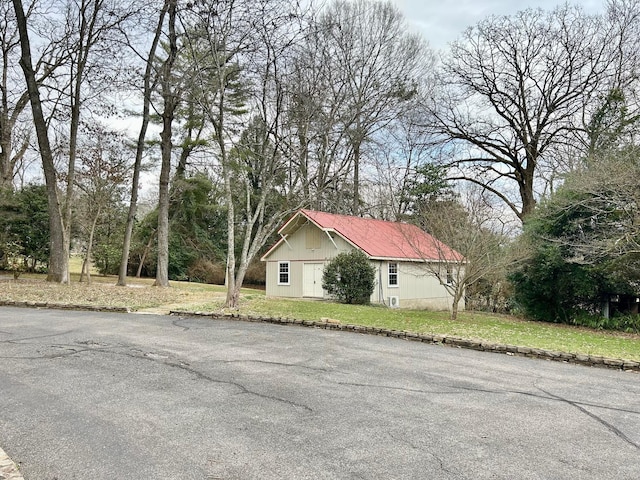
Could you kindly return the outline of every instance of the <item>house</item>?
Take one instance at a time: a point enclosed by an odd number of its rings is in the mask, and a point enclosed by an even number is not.
[[[366,254],[376,269],[376,284],[371,299],[372,303],[383,304],[394,307],[421,308],[444,310],[451,308],[452,297],[447,288],[434,274],[437,270],[446,283],[451,281],[447,268],[454,262],[459,265],[464,259],[460,254],[414,225],[306,210],[299,210],[279,230],[280,239],[260,259],[266,263],[266,295],[272,297],[305,298],[328,298],[328,294],[322,289],[322,276],[325,265],[339,253],[360,249]],[[464,300],[460,300],[459,309],[464,309]]]

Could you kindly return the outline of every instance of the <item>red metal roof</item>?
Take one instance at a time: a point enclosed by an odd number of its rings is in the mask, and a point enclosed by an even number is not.
[[[364,251],[370,258],[400,259],[422,261],[426,260],[445,261],[460,261],[464,259],[462,255],[414,225],[397,222],[393,222],[343,215],[333,214],[304,209],[297,212],[278,232],[283,234],[299,228],[301,216],[311,221],[323,230],[334,231],[350,243]],[[265,257],[273,250],[272,248]]]

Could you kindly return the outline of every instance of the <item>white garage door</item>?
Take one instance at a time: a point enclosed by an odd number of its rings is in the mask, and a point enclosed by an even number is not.
[[[303,263],[303,297],[312,297],[323,298],[322,280],[323,268],[323,263]]]

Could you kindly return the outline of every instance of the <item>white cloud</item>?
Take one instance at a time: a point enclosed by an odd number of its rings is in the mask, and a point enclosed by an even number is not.
[[[541,8],[549,11],[564,2],[557,0],[453,0],[392,0],[404,14],[408,21],[412,25],[420,32],[433,48],[438,49],[446,48],[447,44],[457,38],[466,28],[475,24],[489,15],[509,15],[528,8]],[[595,13],[604,10],[605,0],[582,0],[577,3],[583,7],[586,12]]]

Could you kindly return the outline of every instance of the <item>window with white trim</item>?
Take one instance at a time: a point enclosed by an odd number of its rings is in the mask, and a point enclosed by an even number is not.
[[[391,287],[398,287],[399,283],[398,282],[398,263],[394,262],[390,262],[388,265],[388,286]]]
[[[278,263],[278,285],[290,285],[290,261],[282,261]]]

